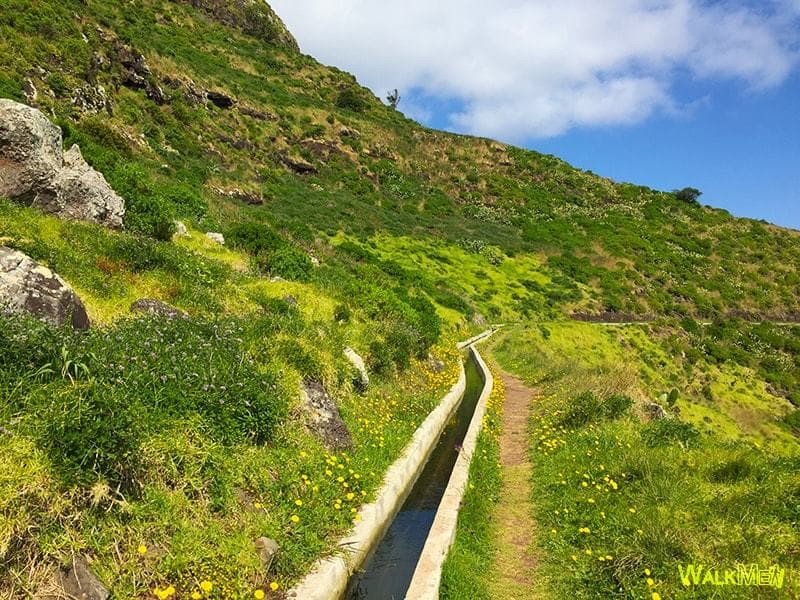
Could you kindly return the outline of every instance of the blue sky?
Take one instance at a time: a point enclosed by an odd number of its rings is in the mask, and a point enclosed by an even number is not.
[[[574,165],[616,179],[668,190],[691,185],[704,191],[702,201],[740,214],[800,229],[800,0],[558,0],[436,0],[406,0],[400,4],[379,0],[271,0],[305,51],[325,63],[351,71],[380,97],[396,86],[403,97],[399,109],[428,126],[490,137],[559,156]]]

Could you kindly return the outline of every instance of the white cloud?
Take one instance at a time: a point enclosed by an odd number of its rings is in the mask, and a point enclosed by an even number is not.
[[[518,141],[535,136],[554,136],[574,127],[637,123],[658,111],[677,111],[687,99],[676,99],[672,90],[677,76],[689,74],[699,80],[733,79],[754,90],[780,85],[798,62],[800,0],[602,0],[437,0],[406,0],[400,3],[383,0],[269,0],[296,36],[304,50],[321,60],[352,72],[381,97],[387,89],[421,90],[424,95],[442,100],[454,98],[464,108],[446,116],[456,130]],[[419,103],[400,106],[423,119],[430,109]]]

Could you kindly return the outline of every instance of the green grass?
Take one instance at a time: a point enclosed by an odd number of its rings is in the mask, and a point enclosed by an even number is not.
[[[737,311],[773,316],[798,312],[796,261],[800,252],[800,238],[795,233],[678,200],[673,194],[615,182],[573,168],[556,158],[479,139],[427,131],[381,103],[345,73],[325,67],[289,48],[226,27],[184,3],[148,0],[140,6],[76,1],[30,6],[30,0],[2,0],[2,90],[19,99],[21,82],[46,61],[50,66],[46,76],[33,76],[41,107],[56,114],[67,144],[80,143],[84,155],[128,202],[127,229],[162,239],[169,238],[172,217],[180,217],[203,230],[218,230],[252,220],[273,224],[286,236],[285,250],[341,231],[358,240],[387,246],[381,256],[402,255],[405,250],[456,258],[459,247],[467,253],[468,276],[461,280],[441,265],[425,261],[416,268],[432,284],[462,300],[485,314],[508,320],[575,311],[711,316]],[[144,54],[153,73],[150,82],[163,88],[167,101],[159,107],[141,91],[120,87],[121,67],[114,60],[96,75],[113,104],[113,114],[80,114],[71,102],[71,91],[83,85],[94,47],[113,57],[114,35]],[[258,119],[238,111],[194,104],[166,81],[190,77],[200,89],[221,89],[273,118]],[[306,157],[318,173],[300,177],[287,171],[284,156]],[[242,190],[265,200],[265,206],[249,206],[216,192]],[[364,105],[358,112],[337,103],[342,89],[353,89]],[[308,138],[323,140],[328,150],[321,153],[309,145]],[[341,136],[343,126],[361,131],[358,138]]]
[[[306,504],[299,524],[286,523],[307,470],[331,467],[318,444],[300,429],[291,402],[300,378],[324,379],[353,430],[359,449],[352,457],[369,490],[446,382],[411,377],[409,389],[398,383],[403,373],[418,373],[430,351],[481,329],[480,320],[532,323],[531,329],[499,349],[506,367],[534,381],[565,388],[550,395],[556,404],[590,389],[602,400],[608,390],[625,390],[637,404],[677,389],[677,408],[704,440],[695,457],[723,462],[746,447],[759,474],[771,459],[780,474],[796,449],[798,392],[798,329],[723,320],[705,329],[688,320],[609,332],[586,325],[548,322],[575,311],[710,319],[729,314],[789,318],[800,309],[797,291],[800,237],[794,232],[682,202],[674,194],[610,180],[574,168],[555,157],[479,139],[426,130],[380,102],[349,75],[275,42],[275,31],[230,28],[185,2],[150,0],[136,2],[0,0],[0,96],[22,100],[26,78],[38,89],[38,106],[62,127],[65,145],[79,144],[85,157],[127,201],[126,232],[112,233],[94,225],[60,221],[0,199],[0,239],[55,270],[82,296],[97,332],[81,338],[54,331],[42,336],[25,368],[5,371],[0,419],[29,429],[11,438],[2,437],[0,582],[28,593],[36,580],[75,552],[89,553],[103,578],[118,580],[120,598],[171,581],[187,590],[207,576],[245,596],[257,559],[249,549],[252,538],[271,533],[287,548],[270,575],[286,586],[323,552],[350,521],[330,506],[336,486],[323,477],[320,504]],[[187,311],[194,321],[173,334],[194,338],[218,324],[244,329],[240,341],[225,340],[181,366],[182,376],[215,366],[257,395],[262,375],[277,385],[264,422],[255,423],[224,393],[229,410],[211,411],[210,399],[142,370],[137,391],[116,389],[103,361],[120,350],[102,338],[114,335],[161,369],[180,351],[159,340],[151,358],[128,319],[130,302],[147,296]],[[115,48],[118,41],[143,54],[166,101],[157,105],[144,91],[125,88]],[[73,91],[85,85],[96,52],[108,59],[95,77],[107,92],[112,112],[82,113],[72,102]],[[350,392],[352,374],[340,355],[347,344],[363,353],[378,384],[367,400]],[[447,584],[454,594],[482,553],[466,536],[457,545],[464,553]],[[198,90],[216,89],[234,96],[238,105],[227,111],[186,98],[188,78]],[[468,494],[476,510],[464,526],[482,540],[490,533],[479,523],[495,483],[486,464],[485,499]],[[644,429],[628,417],[603,424],[635,447]],[[316,172],[300,176],[285,165],[287,156],[310,161]],[[175,217],[189,225],[190,237],[170,240]],[[224,249],[204,238],[207,231],[222,231],[230,241]],[[662,460],[678,460],[677,449],[648,449]],[[236,198],[243,194],[264,200],[258,207]],[[130,444],[117,456],[114,450],[128,431]],[[181,403],[182,393],[191,391],[194,409]],[[125,465],[133,458],[140,462],[131,475]],[[764,505],[764,520],[778,509]]]
[[[686,421],[673,419],[645,424],[635,410],[602,411],[587,402],[607,402],[616,393],[639,399],[654,397],[637,371],[647,372],[641,340],[634,351],[622,347],[623,341],[642,334],[628,327],[621,331],[589,325],[551,324],[546,338],[539,328],[517,328],[506,332],[494,351],[501,365],[545,392],[535,409],[531,438],[533,515],[541,532],[538,575],[553,598],[645,597],[655,591],[663,597],[712,598],[721,592],[714,586],[683,587],[677,566],[691,563],[733,569],[737,563],[783,566],[789,575],[797,569],[797,495],[800,490],[796,439],[789,453],[784,445],[774,447],[765,440],[757,447],[723,431],[701,431]],[[726,598],[753,598],[753,588],[724,588]],[[786,598],[787,590],[759,589],[760,597]],[[786,584],[790,593],[797,593],[797,582],[789,577]],[[667,364],[661,368],[668,373],[673,365]]]
[[[344,364],[326,366],[321,341],[304,353],[275,352],[281,347],[282,332],[296,325],[297,316],[272,314],[259,319],[118,321],[113,327],[87,334],[54,331],[45,326],[3,318],[3,359],[0,363],[0,385],[5,399],[0,419],[14,434],[2,436],[2,554],[4,594],[35,588],[53,567],[68,560],[74,551],[92,558],[93,569],[119,597],[133,597],[168,583],[187,595],[204,580],[213,581],[221,597],[248,598],[255,589],[275,581],[284,588],[299,578],[319,556],[333,551],[335,542],[358,517],[358,510],[381,483],[383,474],[445,390],[456,380],[458,356],[451,346],[433,352],[449,366],[444,373],[433,373],[425,361],[411,365],[403,382],[377,377],[364,398],[334,384],[351,376]],[[330,455],[303,426],[301,417],[286,418],[301,376],[326,380],[354,437],[355,451]],[[264,535],[277,539],[282,551],[268,574],[261,569],[252,541]],[[335,369],[340,369],[345,378],[336,380]]]

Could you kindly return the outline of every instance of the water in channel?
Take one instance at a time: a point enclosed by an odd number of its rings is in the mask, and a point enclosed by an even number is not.
[[[483,377],[470,352],[465,364],[466,388],[461,403],[447,424],[438,442],[406,500],[372,555],[365,564],[362,571],[354,575],[345,596],[349,600],[400,600],[404,598],[452,471],[484,384]]]

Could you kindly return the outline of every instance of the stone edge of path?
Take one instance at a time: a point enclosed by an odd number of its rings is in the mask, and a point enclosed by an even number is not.
[[[455,538],[459,511],[468,481],[470,466],[494,383],[491,373],[474,344],[495,332],[493,330],[471,341],[468,346],[484,378],[484,385],[460,451],[441,501],[408,590],[406,594],[406,600],[438,600],[443,565]]]
[[[347,535],[336,544],[342,553],[318,560],[307,576],[298,584],[287,591],[287,597],[302,600],[338,600],[346,591],[351,575],[362,565],[369,554],[380,540],[411,490],[420,472],[464,394],[466,382],[464,367],[462,363],[458,381],[417,429],[401,455],[389,468],[375,501],[362,507],[362,518]],[[462,349],[493,334],[496,329],[492,329],[457,345]],[[489,377],[488,370],[478,354],[479,365]],[[457,460],[456,468],[465,455],[463,451]],[[486,401],[483,394],[479,402],[485,408]],[[473,429],[474,416],[467,437]]]

